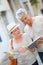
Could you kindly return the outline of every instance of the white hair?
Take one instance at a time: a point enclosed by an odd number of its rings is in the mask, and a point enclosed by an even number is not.
[[[24,15],[28,13],[27,12],[24,8],[21,8],[17,10],[16,14],[16,18],[19,19]]]

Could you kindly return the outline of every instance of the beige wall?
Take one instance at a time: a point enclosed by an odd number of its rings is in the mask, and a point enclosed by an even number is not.
[[[38,0],[39,2],[37,7],[33,6],[33,10],[35,15],[38,15],[39,11],[43,6],[41,0]]]
[[[36,15],[40,14],[39,13],[39,11],[43,6],[41,0],[38,0],[39,2],[37,7],[33,6],[32,5],[34,13]],[[20,0],[14,0],[14,3],[16,10],[20,8],[21,6],[20,2],[18,1]]]

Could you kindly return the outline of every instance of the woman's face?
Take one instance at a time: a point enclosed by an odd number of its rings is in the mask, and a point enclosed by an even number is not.
[[[27,15],[23,15],[25,16],[22,16],[20,20],[25,24],[27,24],[31,26],[32,26],[32,23],[33,21],[31,17]]]
[[[19,27],[18,27],[14,29],[11,33],[13,36],[19,36],[20,35],[20,31]]]

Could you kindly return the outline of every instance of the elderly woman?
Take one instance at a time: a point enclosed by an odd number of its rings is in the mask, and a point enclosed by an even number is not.
[[[11,23],[7,26],[7,27],[11,35],[13,36],[12,42],[12,44],[10,39],[11,47],[11,48],[19,52],[18,59],[17,57],[18,63],[18,65],[38,65],[35,55],[31,52],[35,50],[34,49],[32,50],[29,48],[26,47],[30,44],[29,43],[33,42],[32,41],[28,35],[24,33],[21,32],[18,25],[17,25],[13,22]],[[12,60],[14,58],[9,59]],[[13,65],[14,65],[14,64],[13,63]]]
[[[27,25],[26,26],[25,25],[24,32],[28,34],[28,36],[29,34],[32,40],[33,40],[39,36],[41,36],[41,38],[42,40],[38,41],[37,44],[39,54],[42,61],[43,62],[43,16],[30,17],[27,13],[25,9],[21,8],[18,10],[17,10],[16,14],[16,18],[20,20],[22,20],[20,21]]]

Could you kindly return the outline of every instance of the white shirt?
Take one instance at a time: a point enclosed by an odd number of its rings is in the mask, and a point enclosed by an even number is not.
[[[32,26],[34,33],[34,39],[38,37],[38,36],[42,36],[43,38],[43,16],[37,16],[36,15],[35,20]],[[43,52],[43,44],[40,44],[38,50],[39,52]]]
[[[30,27],[27,23],[24,29],[24,32],[28,34],[29,37],[30,35],[30,38],[33,38],[33,32],[32,27]]]
[[[38,16],[34,17],[35,19],[35,20],[31,28],[29,25],[27,25],[25,26],[24,31],[26,33],[29,35],[30,35],[30,37],[34,39],[38,37],[39,36],[43,36],[43,16]],[[43,51],[43,44],[40,44],[39,49],[38,47],[39,50],[37,51],[41,51],[39,52]]]
[[[21,63],[25,63],[22,65],[25,65],[26,62],[28,65],[30,64],[30,65],[34,63],[36,61],[36,57],[35,56],[31,51],[27,50],[26,52],[22,53],[20,51],[19,55],[18,59],[19,65]],[[13,45],[15,50],[17,51],[18,50],[19,52],[22,46],[28,46],[28,44],[32,42],[32,41],[29,36],[26,35],[28,34],[24,34],[23,37],[24,37],[22,42],[17,44],[13,39]],[[23,62],[21,61],[25,60],[25,62]]]
[[[32,26],[34,32],[39,36],[43,36],[43,16],[37,16],[36,15],[35,20]]]

